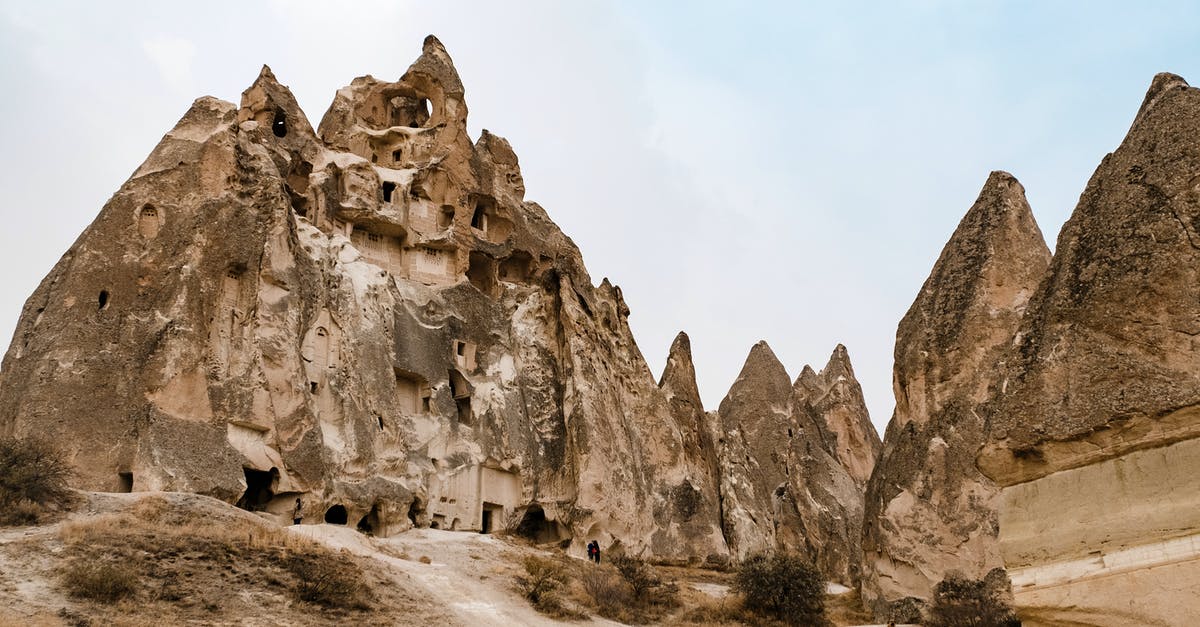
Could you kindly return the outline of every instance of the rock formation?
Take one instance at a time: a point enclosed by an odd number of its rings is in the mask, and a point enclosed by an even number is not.
[[[1200,614],[1200,559],[1200,485],[1193,479],[1200,460],[1200,208],[1200,92],[1175,75],[1156,75],[1123,143],[1099,165],[1059,237],[1055,256],[1021,323],[1008,367],[996,377],[985,445],[977,459],[979,468],[1002,487],[999,522],[1001,550],[1024,624],[1088,624],[1092,625],[1189,624]]]
[[[825,420],[808,399],[814,390],[819,390],[824,382],[817,377],[809,389],[800,377],[793,386],[786,371],[767,344],[761,341],[753,347],[739,375],[718,410],[721,432],[721,501],[724,529],[731,553],[739,558],[761,551],[779,549],[797,552],[807,557],[832,579],[851,585],[857,583],[859,567],[859,539],[862,521],[862,490],[832,450]]]
[[[53,437],[70,450],[80,488],[111,491],[174,490],[208,494],[280,517],[302,496],[307,520],[352,524],[384,535],[416,525],[483,531],[509,527],[542,542],[567,542],[579,553],[588,540],[655,559],[724,561],[728,556],[716,504],[715,450],[706,434],[685,340],[678,342],[660,391],[631,336],[621,291],[606,280],[594,287],[577,249],[537,204],[526,201],[518,161],[507,141],[486,131],[473,143],[467,133],[464,88],[442,44],[430,36],[421,55],[397,83],[362,77],[340,90],[315,132],[287,89],[265,68],[238,105],[201,97],[101,211],[27,302],[4,364],[0,400],[0,431]]]
[[[880,620],[887,620],[889,604],[909,596],[929,600],[934,585],[954,571],[976,580],[1002,564],[997,543],[996,487],[976,470],[974,459],[983,438],[984,423],[978,408],[986,400],[990,375],[1000,366],[1028,302],[1048,266],[1051,256],[1018,181],[1005,172],[992,172],[975,202],[951,237],[897,331],[894,372],[896,408],[885,435],[883,451],[867,490],[865,506],[862,597]]]
[[[673,341],[659,385],[669,405],[672,418],[680,430],[683,445],[679,462],[686,476],[672,487],[668,498],[664,502],[668,510],[655,515],[661,526],[678,525],[680,535],[699,551],[688,556],[690,560],[718,564],[728,560],[721,520],[718,439],[715,417],[704,411],[696,380],[689,337],[681,331]]]
[[[816,376],[807,364],[796,382],[804,386],[803,392],[821,418],[830,439],[828,447],[859,486],[865,486],[871,474],[882,447],[882,442],[870,419],[863,395],[861,386],[855,376],[846,347],[839,344],[833,352],[826,366]]]

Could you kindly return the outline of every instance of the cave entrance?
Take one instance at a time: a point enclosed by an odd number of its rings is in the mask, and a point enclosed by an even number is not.
[[[124,493],[131,493],[133,490],[133,483],[134,481],[132,472],[118,472],[118,488],[117,492]]]
[[[340,525],[346,525],[348,521],[348,513],[343,505],[338,504],[329,508],[324,515],[324,520],[326,523]]]
[[[414,497],[413,501],[411,502],[407,516],[414,528],[419,526],[419,522],[425,511],[421,499]]]
[[[483,504],[480,533],[485,534],[493,533],[496,527],[500,522],[500,517],[503,509],[501,505],[485,502]]]
[[[561,540],[557,523],[548,520],[542,507],[538,505],[530,505],[526,510],[516,530],[518,535],[529,539],[538,544],[556,542]]]
[[[368,513],[359,520],[356,527],[359,532],[369,535],[375,535],[380,528],[379,521],[379,517],[378,504],[374,504]]]
[[[273,468],[269,471],[262,471],[249,468],[243,468],[247,488],[237,503],[237,507],[250,511],[264,511],[267,505],[275,495],[273,491],[279,476],[278,470]]]

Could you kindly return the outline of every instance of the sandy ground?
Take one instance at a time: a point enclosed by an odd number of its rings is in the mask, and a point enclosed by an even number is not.
[[[288,533],[304,536],[332,549],[351,552],[365,571],[388,587],[404,591],[403,618],[397,623],[394,612],[385,624],[479,626],[518,625],[621,625],[604,619],[560,622],[537,613],[516,590],[514,580],[522,571],[522,557],[531,554],[552,555],[528,545],[491,535],[417,528],[389,538],[372,538],[345,526],[319,524],[287,527]],[[0,627],[81,624],[80,617],[91,617],[94,625],[104,624],[113,614],[98,615],[62,592],[53,574],[64,551],[57,524],[34,527],[0,529]],[[670,576],[702,594],[719,600],[730,594],[727,575],[673,568]],[[85,505],[70,516],[74,520],[127,509],[148,495],[122,495],[90,494]],[[244,517],[248,514],[218,501],[194,495],[172,494],[161,495],[205,517]],[[342,624],[336,617],[309,613],[298,618],[279,612],[280,624],[301,625]],[[273,624],[243,614],[243,618],[228,625]],[[830,594],[845,593],[849,590],[831,586]],[[213,624],[205,621],[188,620],[188,624]],[[214,590],[215,595],[229,595],[228,590]],[[134,621],[133,625],[154,624]]]
[[[382,565],[408,575],[411,581],[422,587],[432,599],[453,612],[465,626],[594,624],[619,625],[603,619],[565,623],[547,618],[536,612],[513,588],[513,579],[518,573],[520,555],[537,550],[509,543],[489,535],[429,529],[416,529],[385,539],[370,538],[347,527],[321,524],[288,528],[293,532],[312,538],[333,548],[346,549],[357,555],[376,560]],[[421,563],[421,557],[429,557],[430,563]]]

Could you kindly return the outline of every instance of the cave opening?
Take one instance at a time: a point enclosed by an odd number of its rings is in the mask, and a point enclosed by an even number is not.
[[[273,119],[272,128],[273,134],[277,137],[284,138],[287,134],[286,114],[281,110],[277,110]]]
[[[237,503],[237,507],[249,511],[263,511],[274,496],[273,488],[279,475],[277,469],[273,468],[269,471],[262,471],[250,468],[243,468],[247,488]]]
[[[517,534],[538,544],[556,542],[561,539],[557,523],[548,520],[542,507],[536,504],[528,506],[516,530]]]
[[[348,521],[348,515],[344,505],[338,504],[329,508],[324,515],[324,521],[329,524],[346,525]]]

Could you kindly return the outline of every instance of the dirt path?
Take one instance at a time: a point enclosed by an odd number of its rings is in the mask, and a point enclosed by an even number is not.
[[[416,529],[385,539],[369,538],[348,527],[329,525],[306,525],[289,528],[292,532],[306,536],[337,549],[345,549],[357,555],[373,559],[407,575],[441,605],[451,610],[465,626],[519,625],[544,626],[568,624],[548,618],[536,612],[513,588],[513,579],[519,572],[520,552],[531,552],[535,549],[515,547],[489,535],[428,529]],[[593,619],[590,624],[620,625],[603,619]],[[430,563],[421,563],[421,557],[429,557]],[[589,624],[576,621],[569,624]]]

